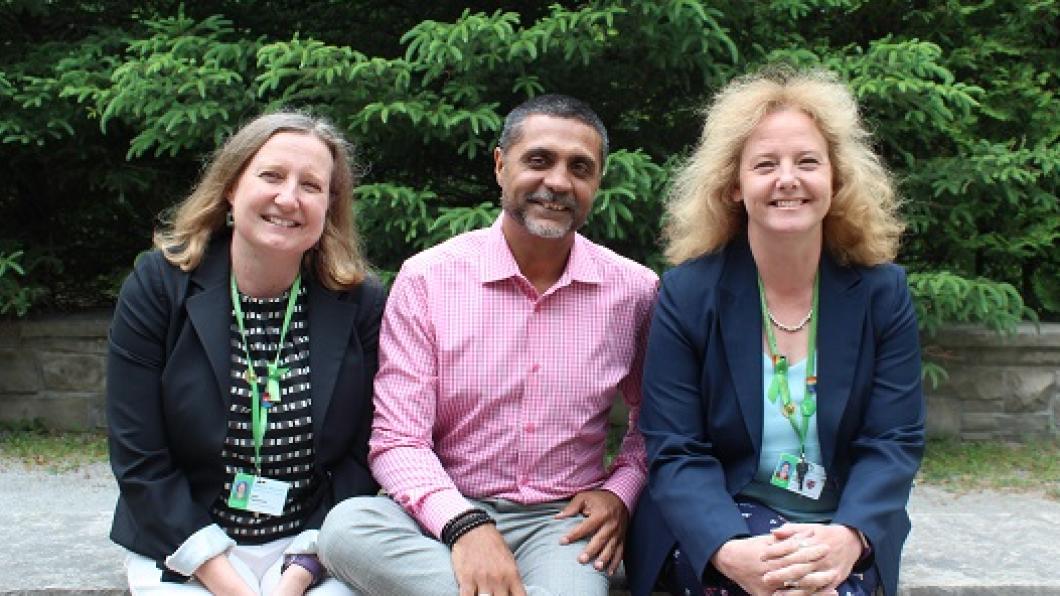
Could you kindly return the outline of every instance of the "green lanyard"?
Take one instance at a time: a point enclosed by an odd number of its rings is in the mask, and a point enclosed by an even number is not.
[[[256,471],[260,476],[261,462],[260,453],[267,425],[268,409],[275,403],[280,402],[280,378],[289,371],[289,368],[279,366],[283,346],[300,289],[300,273],[295,279],[291,287],[275,357],[272,363],[267,363],[266,388],[263,400],[260,392],[259,385],[261,380],[254,370],[247,340],[244,318],[234,273],[230,276],[231,298],[246,360],[247,367],[244,376],[252,392],[251,407],[251,425],[255,457],[254,462]]]
[[[806,369],[806,388],[804,397],[798,408],[792,401],[787,375],[789,368],[789,363],[786,357],[778,353],[776,339],[768,313],[763,284],[759,276],[758,281],[761,305],[763,325],[765,329],[771,360],[773,364],[773,378],[766,395],[770,402],[775,404],[779,401],[780,410],[783,416],[788,419],[800,442],[801,456],[805,460],[805,447],[809,421],[816,412],[815,348],[818,316],[818,296],[819,274],[815,279],[812,303]],[[801,421],[796,414],[797,408],[801,413]]]

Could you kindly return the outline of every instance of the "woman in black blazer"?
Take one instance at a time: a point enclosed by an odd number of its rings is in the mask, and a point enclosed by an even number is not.
[[[377,336],[384,299],[382,287],[369,277],[352,220],[353,177],[349,146],[329,123],[300,113],[276,113],[258,117],[233,135],[217,152],[192,194],[176,208],[169,223],[154,236],[156,250],[141,257],[121,290],[110,333],[107,378],[107,409],[111,464],[121,490],[110,537],[128,550],[128,578],[132,593],[168,593],[167,586],[218,594],[305,594],[350,594],[337,580],[327,579],[315,555],[316,533],[327,511],[343,498],[377,492],[366,462],[372,407],[372,380],[377,368]]]
[[[905,506],[924,449],[924,417],[917,324],[903,269],[892,264],[902,229],[891,179],[871,148],[851,92],[828,72],[773,70],[732,81],[713,101],[698,148],[677,175],[668,207],[667,256],[677,266],[664,275],[649,337],[640,424],[647,448],[650,480],[633,519],[627,567],[634,594],[647,594],[658,582],[673,594],[857,594],[896,593],[901,548],[910,528]]]

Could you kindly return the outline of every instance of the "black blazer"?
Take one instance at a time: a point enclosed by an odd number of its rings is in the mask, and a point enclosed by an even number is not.
[[[140,258],[121,289],[110,331],[107,364],[106,403],[111,464],[121,490],[111,530],[111,539],[132,551],[159,561],[174,552],[192,533],[214,522],[208,512],[227,478],[221,460],[230,400],[230,234],[222,233],[212,241],[201,264],[188,274],[169,264],[157,250]],[[309,278],[307,297],[315,467],[326,488],[305,527],[318,528],[330,507],[348,496],[375,494],[378,488],[368,469],[367,454],[372,412],[372,381],[378,366],[378,333],[385,297],[383,288],[371,279],[347,292],[331,291]]]
[[[745,239],[739,237],[723,250],[685,263],[665,273],[651,327],[645,367],[643,401],[639,423],[646,442],[649,470],[649,482],[632,522],[627,567],[633,595],[649,594],[667,554],[678,541],[701,577],[716,549],[731,538],[748,535],[748,529],[732,498],[750,483],[759,463],[763,414],[762,325],[755,264]],[[917,324],[904,272],[899,266],[841,267],[824,253],[820,269],[818,340],[818,426],[824,467],[841,494],[833,522],[859,528],[870,540],[886,594],[896,594],[900,552],[911,525],[905,507],[924,449],[924,406]]]

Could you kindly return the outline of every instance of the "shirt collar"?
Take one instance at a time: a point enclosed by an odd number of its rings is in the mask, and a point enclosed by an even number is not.
[[[484,250],[480,256],[480,281],[484,284],[522,275],[507,243],[501,227],[502,221],[507,215],[502,211],[488,230]],[[566,268],[554,287],[561,287],[576,282],[596,284],[601,283],[602,279],[598,264],[593,257],[591,243],[581,235],[576,233]]]

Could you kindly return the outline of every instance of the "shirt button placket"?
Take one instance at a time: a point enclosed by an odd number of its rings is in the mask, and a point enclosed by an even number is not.
[[[527,320],[527,350],[528,362],[524,384],[523,400],[520,409],[520,417],[521,427],[519,466],[517,480],[520,492],[524,491],[530,482],[529,469],[536,456],[534,449],[533,436],[537,429],[533,420],[536,400],[539,393],[539,385],[538,374],[541,368],[538,356],[541,339],[536,331],[541,328],[540,320],[541,314],[541,299],[533,301]]]

